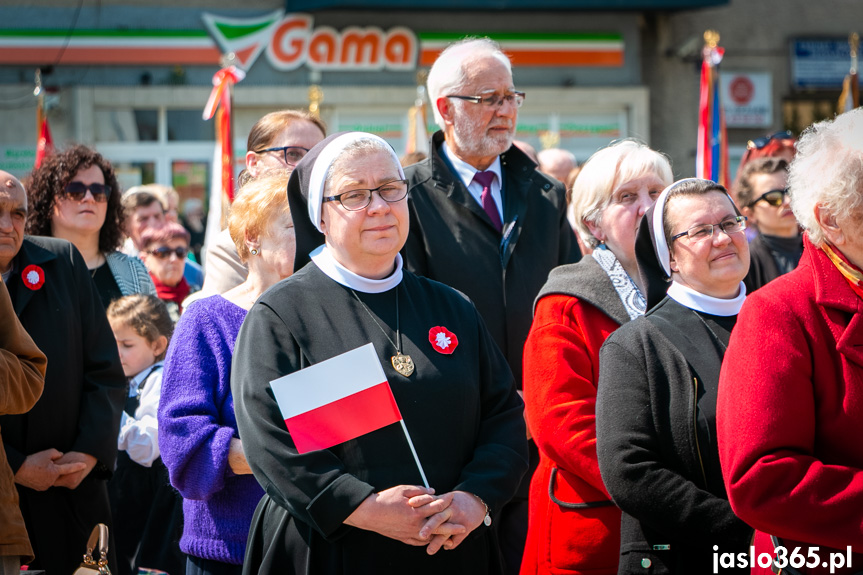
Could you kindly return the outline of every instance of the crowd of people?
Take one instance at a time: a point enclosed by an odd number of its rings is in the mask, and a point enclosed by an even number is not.
[[[428,91],[437,125],[428,154],[400,160],[386,140],[359,131],[328,134],[324,123],[304,111],[284,110],[264,115],[252,129],[226,229],[205,249],[201,202],[181,199],[173,189],[153,184],[121,190],[111,163],[91,147],[75,144],[49,157],[23,181],[0,171],[0,575],[17,574],[23,564],[51,575],[74,572],[94,526],[108,524],[111,536],[106,565],[116,575],[161,571],[173,575],[333,574],[550,574],[857,573],[863,566],[863,456],[856,446],[863,414],[863,109],[810,126],[798,140],[784,132],[751,141],[732,188],[694,177],[676,180],[668,157],[633,138],[611,142],[580,165],[565,150],[535,150],[513,139],[525,94],[515,88],[509,58],[489,39],[466,39],[445,48],[429,71]],[[360,363],[298,391],[301,406],[287,406],[272,382],[314,366],[318,370],[368,345],[375,358],[374,402],[358,412],[337,411],[338,400],[321,399],[369,373]],[[307,448],[309,437],[333,433],[331,426],[364,428],[322,447]],[[381,410],[395,410],[399,422],[364,427]],[[317,421],[302,438],[292,422]]]

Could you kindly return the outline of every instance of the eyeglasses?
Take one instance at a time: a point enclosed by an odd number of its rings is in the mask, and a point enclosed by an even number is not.
[[[785,131],[777,132],[773,134],[748,141],[747,146],[748,149],[762,149],[769,143],[774,140],[794,140],[795,138],[791,131]]]
[[[350,190],[338,195],[322,198],[322,202],[339,201],[342,207],[350,211],[356,211],[361,210],[370,205],[373,191],[377,193],[385,202],[392,203],[400,201],[406,197],[408,189],[408,180],[402,179],[388,182],[374,189],[360,189]]]
[[[82,182],[71,182],[64,187],[64,196],[68,199],[79,202],[84,199],[88,190],[90,191],[95,201],[99,203],[104,203],[108,201],[108,197],[112,191],[110,186],[98,183],[86,184]]]
[[[526,96],[524,92],[516,91],[501,95],[494,93],[479,96],[449,95],[445,97],[451,98],[455,98],[483,105],[485,107],[494,108],[498,108],[502,106],[504,102],[511,104],[518,108],[522,106]]]
[[[749,203],[747,207],[751,207],[762,200],[774,207],[779,207],[783,205],[785,198],[789,193],[787,188],[785,189],[779,189],[771,190],[763,194]]]
[[[171,255],[175,255],[179,259],[184,259],[189,252],[189,248],[185,247],[181,247],[171,248],[166,246],[163,246],[146,252],[160,259],[168,259]]]
[[[670,238],[669,244],[684,236],[688,236],[691,241],[696,242],[707,240],[713,237],[715,228],[719,228],[724,233],[729,236],[733,233],[743,232],[746,227],[746,222],[747,218],[743,216],[737,216],[732,218],[724,220],[717,224],[703,224],[694,226],[683,232],[675,235]]]
[[[309,149],[296,146],[284,146],[282,147],[273,147],[255,151],[255,153],[260,154],[268,152],[282,152],[284,161],[288,166],[294,166],[302,160],[304,156],[308,153]]]

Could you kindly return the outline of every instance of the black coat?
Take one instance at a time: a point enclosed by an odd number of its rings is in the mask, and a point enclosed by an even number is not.
[[[0,417],[4,443],[10,466],[16,472],[28,455],[51,448],[64,452],[77,451],[97,457],[98,463],[77,489],[53,488],[40,492],[18,486],[20,502],[36,557],[32,567],[43,568],[50,573],[71,573],[80,561],[90,532],[97,522],[111,523],[106,484],[116,459],[120,416],[125,396],[126,381],[121,367],[116,343],[98,294],[82,257],[71,243],[60,239],[27,236],[13,261],[14,271],[7,284],[15,310],[21,322],[48,360],[44,391],[34,408],[26,414]],[[22,275],[33,264],[44,273],[44,285],[34,290],[25,285]]]
[[[642,317],[622,326],[608,338],[601,349],[597,405],[597,453],[603,481],[615,503],[622,509],[619,574],[712,573],[713,546],[718,545],[720,554],[746,552],[753,531],[731,511],[722,479],[715,436],[715,399],[721,362],[729,332],[718,326],[709,327],[692,311],[667,297]]]
[[[764,240],[763,235],[759,234],[749,243],[750,257],[750,266],[747,275],[743,280],[747,289],[747,293],[751,293],[773,280],[783,275],[770,248]],[[801,256],[802,254],[802,236],[797,236],[800,242]]]
[[[489,505],[493,518],[514,492],[528,464],[522,403],[514,388],[511,372],[473,305],[453,289],[406,272],[400,286],[378,294],[358,293],[368,310],[346,288],[326,276],[312,263],[266,292],[251,309],[238,335],[232,364],[231,385],[240,436],[250,467],[266,492],[253,517],[243,573],[393,575],[497,573],[498,545],[493,531],[481,525],[457,549],[428,556],[423,547],[415,547],[342,523],[369,494],[400,485],[422,485],[422,481],[400,425],[392,424],[327,449],[298,454],[270,388],[271,380],[372,342],[430,484],[440,494],[458,489],[478,495]],[[450,356],[437,352],[428,339],[431,327],[443,326],[456,335],[459,343]],[[398,374],[391,364],[398,325],[403,353],[412,357],[417,370],[409,377]],[[396,321],[396,289],[400,314]]]
[[[441,131],[432,136],[430,158],[405,169],[409,183],[410,233],[403,252],[407,269],[455,288],[469,296],[476,306],[513,371],[517,386],[521,388],[523,347],[532,323],[534,300],[554,267],[577,261],[581,256],[573,232],[566,218],[565,191],[563,185],[536,170],[536,165],[514,145],[502,155],[503,233],[497,231],[480,204],[474,199],[442,155],[440,149],[444,139]]]

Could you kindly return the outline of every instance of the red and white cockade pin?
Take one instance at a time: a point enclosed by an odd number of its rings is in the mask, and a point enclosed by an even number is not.
[[[429,341],[437,352],[444,354],[452,354],[458,345],[458,339],[456,335],[443,326],[437,326],[430,329],[429,334]]]
[[[22,272],[22,279],[25,286],[30,289],[35,291],[40,289],[45,284],[45,279],[44,270],[40,267],[36,265],[28,265]]]

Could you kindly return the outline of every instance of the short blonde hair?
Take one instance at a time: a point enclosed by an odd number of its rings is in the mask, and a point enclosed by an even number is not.
[[[229,233],[237,249],[241,261],[245,263],[251,254],[245,240],[247,235],[251,237],[259,237],[268,233],[271,223],[278,215],[291,214],[287,198],[287,186],[290,175],[290,170],[268,170],[267,172],[247,181],[231,207],[228,222]]]
[[[820,245],[824,243],[825,237],[814,212],[816,203],[836,217],[838,224],[863,220],[863,124],[863,109],[859,108],[838,116],[833,120],[822,121],[811,126],[804,131],[797,143],[797,153],[789,168],[788,186],[790,191],[792,209],[797,220],[805,229],[813,244]]]
[[[573,185],[570,209],[570,221],[584,243],[595,248],[599,243],[587,227],[587,221],[596,224],[601,223],[602,213],[611,201],[614,190],[623,183],[650,173],[656,174],[667,187],[673,182],[673,175],[669,159],[663,154],[634,139],[624,139],[613,142],[606,147],[594,153],[583,165]]]

